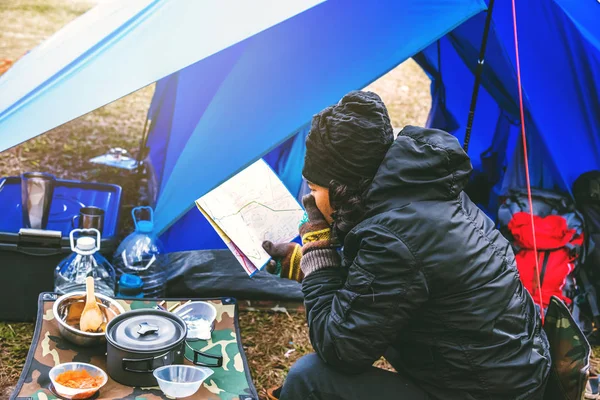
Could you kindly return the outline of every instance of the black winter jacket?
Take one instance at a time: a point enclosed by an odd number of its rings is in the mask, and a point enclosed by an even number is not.
[[[303,288],[311,341],[315,350],[325,362],[346,373],[358,373],[368,368],[384,354],[397,371],[410,377],[435,399],[537,399],[543,391],[550,367],[550,358],[547,339],[542,329],[538,311],[519,279],[513,251],[489,218],[473,204],[463,190],[472,169],[470,161],[454,136],[441,131],[408,126],[402,131],[387,153],[366,195],[367,216],[345,238],[341,266],[317,270],[304,279]]]

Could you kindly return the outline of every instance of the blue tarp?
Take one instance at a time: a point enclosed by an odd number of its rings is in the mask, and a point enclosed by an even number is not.
[[[272,151],[267,158],[290,186],[300,186],[299,173],[303,148],[302,140],[285,142],[304,129],[314,113],[342,97],[347,91],[363,87],[486,8],[483,0],[390,0],[373,2],[338,0],[253,1],[219,2],[192,2],[184,0],[132,0],[104,2],[66,27],[18,62],[0,80],[0,151],[8,148],[160,79],[149,115],[152,121],[149,137],[150,162],[155,173],[156,199],[155,225],[164,235],[172,250],[210,246],[215,241],[198,230],[199,215],[186,214],[193,206],[194,200],[262,156]],[[178,220],[177,229],[170,229]]]
[[[287,20],[322,2],[318,0],[275,1],[271,0],[231,0],[227,2],[176,0],[108,0],[101,3],[63,28],[17,62],[10,70],[0,77],[0,152],[113,101],[269,28]]]

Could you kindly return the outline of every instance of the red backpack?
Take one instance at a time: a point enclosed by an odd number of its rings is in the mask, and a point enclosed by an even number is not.
[[[568,228],[566,219],[559,215],[550,215],[543,217],[534,215],[535,232],[539,270],[539,283],[535,272],[536,267],[530,214],[523,212],[517,212],[508,224],[508,228],[514,239],[513,244],[516,250],[516,261],[521,280],[526,288],[532,296],[535,303],[539,305],[540,297],[539,293],[541,284],[542,300],[541,308],[546,309],[552,296],[556,296],[570,306],[571,300],[564,291],[569,275],[573,272],[578,255],[578,250],[583,244],[583,233],[578,234],[577,230]]]

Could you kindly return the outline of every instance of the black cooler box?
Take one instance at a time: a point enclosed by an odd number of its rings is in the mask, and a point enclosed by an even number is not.
[[[47,230],[22,230],[21,193],[21,181],[19,177],[0,178],[0,258],[0,321],[34,321],[36,317],[38,297],[40,292],[52,292],[54,288],[54,271],[60,261],[71,253],[69,234],[73,228],[72,221],[82,207],[93,206],[102,208],[105,212],[104,226],[100,252],[110,260],[117,245],[118,222],[121,199],[121,187],[114,185],[61,180],[56,180],[50,209]]]

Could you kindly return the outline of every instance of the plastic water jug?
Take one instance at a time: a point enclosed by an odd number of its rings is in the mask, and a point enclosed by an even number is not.
[[[60,294],[64,294],[75,291],[86,291],[85,283],[87,276],[93,276],[95,283],[95,291],[110,297],[114,297],[116,278],[115,270],[108,260],[99,253],[101,241],[101,236],[99,231],[95,229],[75,229],[70,232],[70,242],[73,253],[61,261],[55,270],[54,278],[54,291]],[[96,237],[86,236],[80,236],[75,241],[75,233],[84,234],[92,234]]]
[[[135,231],[124,239],[116,251],[113,257],[113,262],[119,279],[124,274],[128,274],[137,276],[143,281],[142,288],[143,297],[159,298],[164,296],[167,278],[166,266],[164,262],[163,245],[154,233],[153,209],[149,207],[137,207],[132,210],[133,219],[135,226]],[[139,220],[138,215],[143,210],[147,210],[149,215],[149,220]]]

